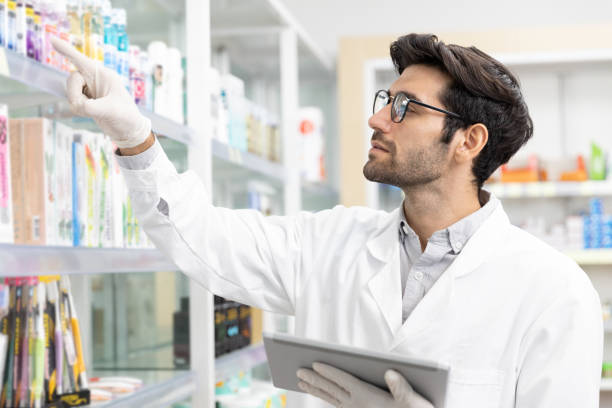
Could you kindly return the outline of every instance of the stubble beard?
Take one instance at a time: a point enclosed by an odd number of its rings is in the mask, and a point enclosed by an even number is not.
[[[402,189],[425,186],[441,178],[443,174],[445,159],[445,154],[448,149],[445,145],[410,152],[399,160],[394,152],[389,152],[382,155],[370,155],[368,162],[364,166],[363,173],[367,180],[380,183],[392,185]]]

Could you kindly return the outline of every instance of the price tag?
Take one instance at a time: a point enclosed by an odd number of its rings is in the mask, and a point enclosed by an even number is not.
[[[0,75],[9,76],[10,76],[10,73],[8,64],[6,56],[5,49],[4,48],[0,48]]]

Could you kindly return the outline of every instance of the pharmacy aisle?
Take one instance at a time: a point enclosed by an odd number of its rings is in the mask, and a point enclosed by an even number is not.
[[[162,146],[179,172],[193,170],[205,181],[216,204],[232,208],[253,208],[267,215],[295,213],[302,208],[317,209],[336,205],[339,196],[326,174],[336,172],[323,153],[331,134],[324,131],[326,121],[333,123],[328,85],[300,98],[307,107],[299,109],[297,71],[305,64],[317,68],[309,80],[324,83],[332,77],[330,61],[324,62],[297,24],[276,1],[261,1],[259,5],[220,7],[218,2],[187,0],[169,6],[154,0],[57,0],[29,1],[0,1],[0,291],[2,407],[18,405],[39,406],[62,399],[73,407],[89,404],[108,407],[160,406],[235,406],[244,398],[284,407],[284,393],[271,387],[261,340],[263,330],[290,330],[291,323],[284,317],[268,317],[259,310],[214,296],[188,280],[171,261],[153,247],[136,219],[114,152],[116,148],[92,120],[73,116],[65,98],[65,83],[72,65],[51,47],[50,40],[54,35],[70,42],[81,52],[119,74],[142,114],[149,118]],[[275,40],[280,69],[274,76],[264,69],[244,72],[245,61],[252,57],[240,51],[238,43],[211,36],[208,20],[229,24],[241,14],[256,10],[264,21],[274,17],[284,33]],[[215,53],[211,67],[212,41],[227,51]],[[267,40],[255,39],[253,43],[269,48]],[[220,37],[236,39],[236,33],[225,33]],[[328,109],[313,107],[323,99]]]

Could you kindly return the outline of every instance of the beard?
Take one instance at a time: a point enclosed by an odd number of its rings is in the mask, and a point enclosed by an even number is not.
[[[389,146],[389,152],[384,153],[380,152],[374,154],[370,154],[368,162],[364,165],[363,173],[367,180],[395,186],[401,189],[409,187],[423,186],[438,180],[443,174],[445,168],[446,156],[449,146],[436,140],[433,146],[407,152],[402,156],[398,158],[395,146]],[[379,140],[383,139],[375,134],[372,140]]]

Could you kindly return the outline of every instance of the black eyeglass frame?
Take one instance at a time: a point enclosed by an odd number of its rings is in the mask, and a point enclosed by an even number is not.
[[[393,119],[393,113],[395,110],[392,105],[391,114],[391,118],[394,123],[400,123],[404,118],[408,109],[409,104],[412,103],[437,111],[464,121],[466,120],[460,115],[425,103],[414,99],[409,98],[407,94],[403,92],[398,92],[395,96],[391,96],[389,90],[381,89],[376,92],[375,95],[373,105],[373,114],[376,114],[376,102],[379,94],[383,92],[387,95],[388,101],[386,105],[393,104],[399,95],[403,95],[407,101],[406,106],[402,113],[400,118],[397,121]]]

